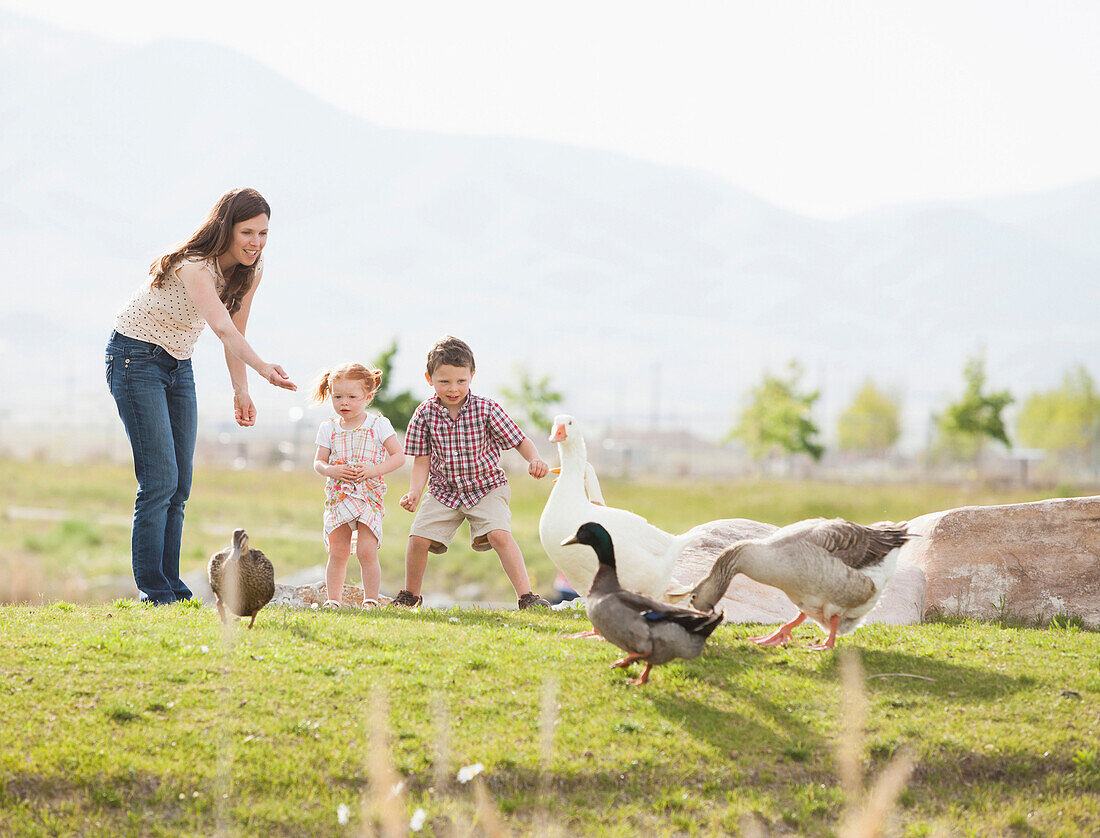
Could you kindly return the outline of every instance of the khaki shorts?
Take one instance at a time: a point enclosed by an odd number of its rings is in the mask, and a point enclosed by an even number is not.
[[[429,551],[438,554],[445,553],[463,520],[469,520],[471,535],[471,547],[476,551],[487,551],[491,548],[487,536],[489,532],[496,530],[510,531],[510,488],[506,485],[492,490],[473,506],[453,509],[443,504],[429,493],[425,493],[410,530],[410,536],[417,536],[431,540]]]

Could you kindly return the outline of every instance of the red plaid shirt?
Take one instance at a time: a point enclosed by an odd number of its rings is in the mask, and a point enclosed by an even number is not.
[[[498,465],[501,450],[516,447],[525,440],[525,434],[495,401],[469,393],[454,420],[437,395],[420,404],[412,416],[405,435],[404,452],[410,456],[430,456],[428,490],[439,501],[450,508],[471,507],[491,491],[507,484],[505,473]]]

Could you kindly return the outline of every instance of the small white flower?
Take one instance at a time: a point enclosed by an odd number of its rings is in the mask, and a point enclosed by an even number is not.
[[[405,789],[405,784],[403,780],[395,784],[391,789],[391,797],[396,797]]]
[[[337,809],[337,817],[339,825],[347,825],[349,821],[350,809],[347,804],[341,803]]]
[[[409,829],[414,832],[419,832],[422,828],[426,820],[426,812],[421,808],[417,808],[410,819],[409,825]]]
[[[465,784],[484,771],[484,765],[480,763],[476,763],[471,765],[465,766],[460,769],[457,774],[457,778],[460,783]]]
[[[209,647],[206,645],[202,645],[201,648],[201,652],[205,654],[209,652]]]
[[[460,622],[458,618],[456,617],[450,617],[449,620],[450,623],[458,623]]]
[[[318,610],[319,608],[319,604],[315,602],[310,605],[312,610]]]

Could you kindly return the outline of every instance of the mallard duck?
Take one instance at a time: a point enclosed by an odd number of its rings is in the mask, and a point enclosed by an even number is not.
[[[263,552],[249,546],[249,537],[244,529],[235,529],[231,547],[214,554],[208,562],[208,575],[211,588],[215,595],[220,617],[224,623],[228,621],[225,609],[240,617],[251,617],[248,629],[252,628],[258,613],[273,597],[275,589],[273,565]]]
[[[907,523],[896,524],[885,522],[864,526],[840,519],[817,518],[788,525],[763,538],[740,540],[729,547],[719,556],[709,574],[692,590],[691,603],[697,609],[708,612],[724,594],[734,576],[741,573],[758,582],[781,589],[801,611],[797,617],[770,635],[750,639],[759,645],[780,645],[789,641],[792,629],[809,617],[829,633],[827,641],[809,647],[816,650],[833,648],[836,637],[856,629],[878,601],[888,581],[894,574],[900,547],[915,534],[907,533]]]
[[[567,545],[587,545],[595,551],[598,567],[585,600],[586,613],[596,630],[606,639],[626,652],[626,656],[612,664],[612,668],[624,668],[637,660],[645,660],[646,666],[640,677],[628,682],[634,685],[646,684],[652,666],[666,663],[674,659],[693,659],[702,652],[706,639],[722,621],[721,614],[706,614],[690,609],[672,606],[641,594],[623,589],[619,581],[614,543],[606,528],[596,522],[587,522],[579,527],[575,535],[562,542]]]
[[[687,595],[691,588],[672,578],[673,567],[682,550],[696,537],[693,533],[674,536],[650,524],[642,517],[626,510],[606,506],[593,470],[587,462],[585,443],[572,416],[562,414],[555,417],[550,441],[557,443],[561,464],[559,477],[550,494],[539,522],[539,536],[543,548],[574,589],[582,593],[589,590],[599,565],[592,553],[568,541],[582,523],[598,522],[610,533],[616,546],[618,573],[624,587],[651,597],[673,600]]]

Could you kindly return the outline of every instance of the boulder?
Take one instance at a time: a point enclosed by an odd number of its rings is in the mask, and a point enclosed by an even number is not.
[[[987,619],[1000,617],[1042,622],[1056,615],[1076,615],[1093,628],[1100,623],[1100,496],[985,507],[966,507],[925,515],[910,521],[910,530],[923,536],[908,543],[902,550],[902,560],[922,570],[927,580],[926,612]]]
[[[319,581],[311,584],[299,585],[276,584],[275,593],[270,604],[293,608],[307,608],[320,607],[328,599],[325,581]],[[342,599],[345,606],[361,607],[363,603],[363,590],[361,586],[345,584]],[[383,595],[379,595],[378,599],[381,605],[387,605],[392,599]]]

